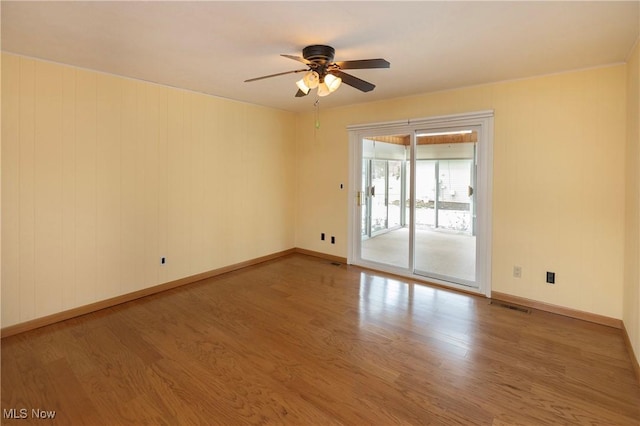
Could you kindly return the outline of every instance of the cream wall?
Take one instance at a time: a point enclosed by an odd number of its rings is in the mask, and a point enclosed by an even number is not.
[[[638,46],[628,67],[621,65],[320,111],[320,130],[315,130],[313,114],[293,114],[7,54],[2,55],[2,327],[235,263],[295,247],[347,257],[348,145],[346,125],[495,109],[493,237],[493,290],[617,318],[623,318],[638,353],[640,301],[638,255],[640,204],[625,202],[637,195],[639,154],[625,162],[625,151],[639,153],[637,114],[626,110],[637,92]],[[543,283],[546,269],[558,273],[555,287]],[[336,236],[336,245],[320,241],[320,232]],[[522,266],[522,279],[510,277],[514,264]],[[635,176],[636,190],[624,183]],[[167,256],[167,265],[160,266],[159,257]],[[627,237],[634,226],[636,237]]]
[[[56,64],[2,54],[2,323],[3,327],[294,247],[294,200],[295,118],[294,114]],[[162,256],[168,258],[165,265],[159,264]]]
[[[625,260],[623,320],[637,359],[640,363],[640,171],[640,40],[636,44],[628,60],[627,81],[627,115],[626,180]]]
[[[469,112],[490,109],[495,111],[494,144],[492,290],[615,318],[622,318],[625,181],[626,95],[626,65],[607,67],[475,87],[320,111],[320,129],[315,132],[313,113],[298,115],[297,138],[298,211],[296,237],[296,247],[347,257],[348,192],[338,187],[348,179],[348,125]],[[337,237],[336,245],[318,239],[321,231]],[[556,272],[556,285],[545,284],[547,270]],[[522,279],[512,278],[513,265],[522,266]],[[345,86],[339,90],[354,90]]]

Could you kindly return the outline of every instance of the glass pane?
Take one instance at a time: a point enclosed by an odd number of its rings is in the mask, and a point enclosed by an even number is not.
[[[362,188],[364,199],[362,207],[361,234],[362,238],[360,255],[363,260],[405,268],[409,267],[409,233],[406,221],[408,217],[403,210],[409,205],[408,198],[409,177],[406,171],[409,135],[389,135],[389,136],[363,138]]]
[[[473,143],[453,143],[447,144],[419,145],[416,150],[417,154],[416,162],[415,259],[414,267],[415,273],[442,280],[471,286],[475,286],[476,245],[472,214],[473,210],[474,160],[475,151]]]

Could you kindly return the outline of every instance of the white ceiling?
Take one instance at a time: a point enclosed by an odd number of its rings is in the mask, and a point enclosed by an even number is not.
[[[297,74],[246,83],[244,79],[301,68],[300,64],[279,54],[301,55],[302,47],[311,44],[328,44],[336,48],[336,61],[382,57],[391,62],[391,69],[351,70],[351,74],[378,85],[373,92],[362,93],[346,85],[322,101],[323,106],[331,107],[603,65],[624,62],[639,35],[640,19],[638,1],[616,2],[418,2],[311,2],[217,2],[156,2],[128,1],[22,2],[2,1],[2,50],[192,90],[232,99],[293,111],[312,110],[315,97],[295,98]]]

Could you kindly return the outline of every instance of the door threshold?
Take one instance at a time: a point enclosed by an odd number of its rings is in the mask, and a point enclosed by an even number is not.
[[[414,281],[431,286],[456,291],[467,294],[486,297],[483,291],[478,287],[472,287],[421,275],[416,274],[409,271],[398,268],[390,267],[386,265],[365,263],[350,263],[350,265],[375,272],[391,275],[402,279]]]

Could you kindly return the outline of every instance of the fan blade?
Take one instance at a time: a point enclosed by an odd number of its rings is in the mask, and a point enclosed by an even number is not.
[[[364,92],[372,91],[375,87],[375,85],[351,75],[338,70],[333,70],[335,71],[330,71],[330,73],[342,79],[342,82]]]
[[[244,81],[247,82],[251,82],[264,79],[283,75],[295,73],[304,72],[308,71],[308,69],[300,69],[302,70],[298,70],[283,72],[259,77],[246,80]]]
[[[282,54],[280,55],[283,57],[284,57],[298,61],[308,65],[312,63],[306,59],[302,57],[292,55]]]
[[[380,58],[376,59],[354,60],[350,61],[334,62],[340,69],[361,69],[384,68],[390,68],[390,63],[384,59]]]
[[[301,90],[299,88],[295,95],[295,97],[302,97],[307,96],[309,92],[307,93],[305,93]]]

